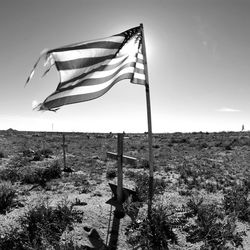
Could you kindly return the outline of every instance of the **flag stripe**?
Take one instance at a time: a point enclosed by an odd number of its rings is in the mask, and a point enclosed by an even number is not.
[[[108,59],[110,59],[115,55],[109,55],[107,56],[100,57],[86,58],[81,58],[79,59],[62,62],[58,62],[58,61],[55,62],[58,70],[62,70],[77,69],[90,66],[104,61]]]
[[[119,72],[119,68],[121,71],[121,69],[129,66],[134,66],[134,62],[127,62],[127,64],[123,68],[123,66],[124,64],[119,65],[119,67],[113,67],[112,70],[108,70],[109,66],[106,66],[100,67],[99,71],[97,71],[93,70],[93,71],[86,74],[85,75],[85,76],[79,79],[74,82],[68,82],[70,83],[60,85],[60,88],[66,88],[70,86],[78,86],[82,84],[83,82],[88,85],[86,81],[88,79],[93,79],[97,82],[95,83],[98,84],[104,81],[105,81],[105,76],[110,78],[113,75]],[[97,80],[101,78],[104,80],[100,81],[102,80]],[[116,70],[116,71],[114,74],[114,70]],[[94,85],[94,82],[93,83]]]
[[[77,50],[94,49],[109,49],[107,48],[114,49],[119,49],[121,45],[121,42],[102,41],[100,42],[92,42],[94,43],[80,45],[73,47],[70,48],[57,50],[53,51],[54,52],[60,52],[60,53],[73,51]],[[122,39],[124,39],[123,37]],[[119,40],[121,40],[120,38]]]
[[[136,64],[136,68],[143,70],[144,70],[144,64],[140,63],[137,62]]]
[[[102,96],[103,95],[109,90],[118,82],[125,79],[131,79],[131,78],[133,75],[133,73],[126,73],[116,78],[112,83],[107,85],[103,88],[99,90],[86,93],[77,94],[73,95],[65,95],[52,100],[48,99],[50,98],[50,95],[44,102],[46,108],[44,109],[52,110],[55,108],[65,105],[70,104],[81,102],[88,101],[95,99]]]
[[[58,91],[58,90],[48,97],[49,102],[50,101],[55,99],[60,98],[63,96],[69,96],[83,93],[84,94],[85,94],[101,90],[101,89],[105,88],[113,82],[117,78],[124,74],[130,73],[134,73],[134,68],[132,67],[127,67],[123,69],[118,73],[111,78],[108,78],[107,81],[100,82],[99,84],[90,84],[86,85],[82,84],[73,88],[69,88]]]
[[[144,69],[136,68],[135,69],[135,73],[141,74],[144,75],[145,74]]]
[[[116,45],[118,50],[119,47],[124,40],[124,36],[111,36],[113,37],[102,38],[104,39],[95,40],[87,42],[79,43],[74,44],[65,46],[48,51],[48,53],[59,52],[69,51],[74,50],[82,49],[95,48],[104,48],[102,47],[109,48],[110,48],[111,44],[114,49]]]
[[[145,85],[146,84],[146,80],[143,80],[141,79],[136,78],[131,81],[131,82],[135,84]]]
[[[140,79],[141,80],[145,80],[145,75],[144,74],[140,74],[135,72],[134,74],[134,78]]]
[[[144,60],[137,57],[137,62],[144,65]],[[137,54],[137,56],[138,56],[138,55]]]
[[[85,78],[94,79],[105,79],[105,78],[118,73],[123,69],[127,67],[134,67],[135,65],[135,61],[126,61],[125,59],[125,61],[116,67],[111,69],[104,67],[102,71],[97,71],[90,74]]]
[[[144,59],[143,54],[140,52],[139,51],[137,55],[138,59],[138,60],[142,60],[143,62]]]
[[[54,60],[61,62],[77,60],[84,58],[90,58],[97,57],[95,56],[101,57],[109,55],[115,55],[117,51],[117,49],[103,48],[90,48],[92,49],[79,50],[69,51],[57,53],[53,53]]]
[[[120,68],[124,65],[126,64],[128,66],[135,66],[136,57],[123,57],[121,62],[120,60],[120,62],[114,59],[107,64],[108,65],[103,65],[98,68],[99,69],[94,69],[91,71],[81,75],[82,76],[77,77],[74,82],[70,81],[65,82],[60,84],[59,88],[64,88],[69,86],[70,85],[75,86],[83,80],[89,78],[101,78],[101,76],[104,80],[104,77],[110,75],[116,70]],[[114,61],[118,63],[114,65]],[[140,69],[137,71],[141,73]],[[97,84],[99,84],[98,80],[97,82],[96,80]]]
[[[123,56],[121,57],[117,57],[113,59],[112,60],[108,59],[104,61],[91,66],[86,67],[78,69],[68,70],[63,70],[59,72],[61,76],[61,82],[60,86],[63,86],[68,83],[73,82],[74,82],[80,79],[80,80],[88,74],[92,73],[96,71],[100,71],[104,70],[104,68],[108,70],[116,67],[127,59],[127,56]]]
[[[107,82],[111,80],[117,75],[121,72],[127,69],[134,72],[134,68],[135,62],[131,62],[124,65],[122,65],[114,71],[106,72],[107,74],[106,76],[102,76],[100,75],[104,73],[102,72],[98,72],[101,74],[97,75],[95,73],[91,76],[87,75],[86,78],[83,79],[74,84],[68,84],[62,87],[57,91],[63,91],[72,89],[78,87],[84,86],[88,86],[99,85],[105,82]]]

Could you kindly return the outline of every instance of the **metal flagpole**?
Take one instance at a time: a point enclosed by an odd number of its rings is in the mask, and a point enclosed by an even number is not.
[[[150,97],[149,82],[148,71],[147,60],[145,43],[145,39],[143,25],[142,23],[140,24],[142,35],[142,50],[144,58],[145,76],[146,84],[145,82],[146,98],[147,109],[148,129],[148,134],[149,154],[149,179],[148,208],[148,217],[150,220],[151,216],[152,206],[153,192],[154,174],[153,159],[152,140],[152,129],[151,112]]]

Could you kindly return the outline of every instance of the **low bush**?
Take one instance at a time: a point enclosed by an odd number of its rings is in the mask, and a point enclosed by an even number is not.
[[[5,213],[8,209],[13,203],[15,196],[16,198],[16,193],[15,189],[10,182],[4,182],[0,183],[0,212],[1,214]]]
[[[36,166],[25,166],[20,173],[20,179],[21,183],[26,184],[39,184],[43,186],[45,185],[46,181],[44,177],[43,176],[44,168]]]
[[[29,165],[29,162],[27,158],[25,157],[20,156],[22,155],[17,155],[13,157],[12,157],[8,163],[6,167],[8,168],[19,169],[25,166]]]
[[[33,158],[30,160],[35,161],[42,161],[44,159],[41,153],[39,152],[41,151],[37,151],[36,153],[35,151]]]
[[[47,158],[54,153],[53,152],[52,150],[48,148],[45,148],[39,151],[39,153],[45,157],[46,158]]]
[[[125,172],[125,176],[131,179],[134,179],[136,175],[136,173],[132,170],[128,170]]]
[[[11,181],[12,183],[18,181],[20,177],[19,176],[18,171],[14,168],[5,167],[0,169],[0,180],[7,181]]]
[[[23,157],[32,157],[34,155],[34,151],[30,149],[24,149],[22,152]]]
[[[4,158],[5,156],[5,155],[1,150],[0,152],[0,158]]]
[[[21,224],[25,229],[28,233],[30,242],[35,246],[42,246],[44,241],[51,245],[55,245],[60,239],[60,237],[65,229],[69,225],[73,222],[72,212],[72,208],[66,205],[58,206],[54,209],[46,204],[42,204],[35,207],[30,210],[22,219]]]
[[[137,194],[140,201],[146,201],[148,198],[149,178],[149,177],[146,173],[142,174],[140,173],[136,173],[133,179],[135,182],[135,190]],[[154,194],[158,194],[162,193],[165,189],[167,185],[166,181],[162,179],[156,179],[155,177],[153,186],[154,184],[153,191],[154,189]]]
[[[192,222],[186,225],[184,230],[187,234],[186,241],[193,243],[203,242],[200,249],[204,250],[217,249],[235,249],[228,246],[237,247],[242,246],[243,236],[244,234],[241,232],[236,232],[236,218],[233,214],[225,215],[224,210],[219,206],[215,204],[204,204],[202,199],[195,201],[192,201],[187,204],[191,212],[189,216],[193,217]]]
[[[147,214],[143,214],[142,217],[137,220],[135,220],[128,226],[126,230],[127,240],[130,245],[134,247],[133,249],[145,249],[166,250],[171,249],[170,244],[177,244],[177,236],[173,230],[176,226],[185,223],[180,220],[176,220],[175,214],[175,209],[170,206],[166,207],[161,204],[158,204],[152,208],[151,219],[148,218]]]
[[[73,182],[75,187],[81,187],[85,186],[86,188],[91,186],[90,185],[90,184],[85,174],[76,174],[78,175],[73,175],[67,178],[69,179],[69,180]]]
[[[106,173],[106,178],[108,179],[112,179],[116,177],[117,175],[117,170],[114,168],[110,169],[108,169]]]
[[[24,165],[17,167],[17,165],[13,165],[12,163],[7,165],[7,167],[1,169],[0,172],[0,178],[1,180],[14,182],[19,181],[26,184],[36,184],[45,185],[47,181],[57,178],[61,177],[61,169],[60,165],[58,161],[54,161],[46,163],[40,166],[36,165],[31,165],[29,164],[24,166]]]
[[[54,208],[50,207],[47,202],[42,202],[38,204],[31,208],[27,212],[20,220],[20,229],[12,228],[12,232],[1,236],[0,239],[0,249],[26,250],[39,249],[59,249],[59,243],[61,236],[66,229],[71,230],[72,228],[73,222],[82,220],[78,214],[74,211],[71,205],[65,202],[60,203]]]
[[[150,169],[149,168],[149,164],[148,160],[144,159],[142,159],[139,161],[138,168]]]
[[[226,191],[225,192],[223,202],[224,208],[227,214],[234,213],[235,213],[238,218],[243,221],[250,222],[250,203],[248,199],[248,194],[249,192],[247,187],[243,186],[235,185],[237,186],[231,187],[233,188]]]
[[[52,163],[48,163],[44,166],[29,166],[22,168],[22,170],[20,173],[20,179],[22,183],[31,184],[39,184],[43,186],[47,183],[46,182],[52,179],[58,178],[61,176],[61,172],[60,163],[59,165],[58,161],[53,161]]]
[[[28,236],[24,230],[14,226],[10,227],[8,231],[1,235],[0,240],[0,249],[16,250],[32,250],[35,248],[30,248],[28,244],[29,240]]]
[[[23,157],[29,158],[29,161],[40,161],[44,159],[45,158],[49,158],[53,153],[51,149],[45,148],[41,150],[34,151],[30,149],[26,149],[22,151]]]
[[[60,178],[61,176],[61,167],[58,161],[56,160],[49,163],[51,165],[46,166],[43,173],[43,177],[47,180],[55,179],[56,178]]]
[[[193,217],[197,215],[201,205],[204,201],[204,198],[202,197],[197,196],[193,196],[188,200],[187,204],[187,208],[189,211],[189,213],[187,213],[191,216],[189,217]]]
[[[191,196],[192,195],[192,191],[190,190],[185,189],[181,189],[179,190],[178,191],[179,195],[184,196]]]

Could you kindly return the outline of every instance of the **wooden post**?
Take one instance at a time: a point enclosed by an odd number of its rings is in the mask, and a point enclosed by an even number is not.
[[[148,217],[150,220],[151,216],[152,206],[153,195],[154,175],[153,159],[152,140],[152,126],[150,97],[149,82],[148,71],[147,60],[145,42],[145,38],[144,33],[143,24],[140,24],[142,35],[142,51],[144,58],[145,82],[146,81],[145,85],[146,95],[147,112],[148,128],[148,134],[149,154],[149,161],[148,159],[149,165],[149,184],[148,203]]]
[[[63,134],[63,145],[62,143],[63,151],[63,155],[64,169],[68,168],[66,166],[66,154],[65,147],[66,149],[65,140],[65,134]]]
[[[122,204],[122,202],[123,196],[122,198],[123,192],[123,167],[122,169],[123,161],[123,143],[124,135],[123,133],[119,133],[118,136],[118,146],[117,144],[118,151],[117,168],[118,173],[117,178],[117,199],[118,203]]]
[[[45,144],[46,136],[46,132],[44,132],[42,143],[42,150],[44,153],[45,149]]]

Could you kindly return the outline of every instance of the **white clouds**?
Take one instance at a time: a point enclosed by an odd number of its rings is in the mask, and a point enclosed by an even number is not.
[[[216,110],[219,112],[241,112],[241,110],[235,109],[233,108],[223,107],[219,109]]]

